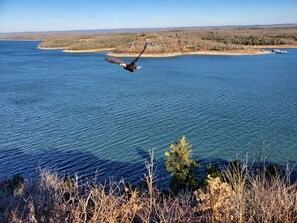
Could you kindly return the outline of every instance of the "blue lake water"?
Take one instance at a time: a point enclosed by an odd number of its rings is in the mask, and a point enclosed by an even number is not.
[[[66,54],[58,50],[37,50],[38,42],[8,41],[0,41],[0,178],[18,173],[33,177],[38,174],[38,168],[48,167],[63,173],[77,173],[83,176],[93,176],[95,171],[102,179],[123,177],[128,180],[138,180],[145,171],[144,160],[148,158],[148,151],[154,148],[159,170],[164,168],[164,153],[175,140],[185,135],[192,145],[193,158],[201,160],[205,163],[222,162],[247,156],[251,160],[265,157],[280,164],[297,162],[297,49],[288,49],[288,54],[284,55],[275,54],[256,56],[186,56],[167,58],[141,58],[137,64],[143,67],[134,75],[113,64],[104,61],[105,53]],[[132,59],[122,58],[128,61]]]

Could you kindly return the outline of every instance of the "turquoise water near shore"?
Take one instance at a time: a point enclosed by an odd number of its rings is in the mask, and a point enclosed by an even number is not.
[[[102,180],[114,177],[137,181],[145,171],[144,160],[148,158],[148,150],[154,148],[159,169],[163,169],[164,152],[169,149],[169,145],[184,134],[192,144],[193,157],[205,163],[218,163],[247,156],[252,160],[264,157],[280,164],[297,162],[297,49],[287,49],[288,54],[284,55],[273,54],[257,56],[185,56],[166,58],[141,58],[137,64],[143,68],[134,75],[113,64],[104,62],[105,53],[91,53],[69,54],[56,50],[49,51],[36,49],[39,42],[9,41],[0,41],[0,178],[20,173],[26,176],[37,176],[39,167],[48,167],[63,173],[77,173],[84,176],[93,176],[95,171]],[[122,58],[128,62],[132,58]]]

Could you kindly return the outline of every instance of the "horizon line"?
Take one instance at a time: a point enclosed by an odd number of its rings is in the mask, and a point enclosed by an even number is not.
[[[99,29],[101,28],[95,29],[83,29],[59,30],[55,30],[35,31],[37,30],[29,31],[18,31],[4,32],[0,32],[0,34],[20,34],[39,33],[48,33],[77,32],[94,32],[98,31],[105,32],[111,31],[109,32],[114,32],[122,30],[122,31],[145,30],[151,30],[174,29],[187,29],[202,28],[200,29],[207,28],[226,28],[231,27],[229,28],[244,27],[265,27],[292,26],[297,26],[297,23],[282,23],[278,24],[277,23],[273,24],[261,24],[241,25],[220,25],[200,26],[192,26],[162,27],[156,27],[136,28],[138,27],[132,28],[105,28]]]

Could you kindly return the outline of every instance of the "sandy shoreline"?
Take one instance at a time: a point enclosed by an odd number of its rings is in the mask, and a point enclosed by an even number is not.
[[[24,39],[0,39],[0,41],[23,41],[30,42],[43,41],[40,39],[30,39],[32,40]]]
[[[193,52],[180,52],[155,54],[145,53],[141,56],[144,57],[155,57],[153,58],[162,57],[173,57],[177,56],[196,55],[217,55],[230,56],[251,55],[257,55],[268,54],[271,52],[269,51],[262,51],[255,49],[247,49],[245,50],[221,51],[212,51],[208,50]],[[45,50],[63,50],[63,52],[68,53],[84,53],[101,52],[110,51],[106,54],[109,56],[118,57],[135,57],[139,55],[137,54],[121,53],[117,53],[111,52],[115,49],[113,48],[104,48],[100,49],[84,50],[66,50],[68,49],[62,47],[58,48],[45,48],[38,46],[38,49]]]
[[[252,49],[250,50],[244,50],[224,51],[210,51],[204,50],[206,51],[188,52],[185,53],[181,52],[172,53],[156,54],[151,54],[145,53],[141,56],[144,57],[173,57],[177,56],[196,55],[214,55],[231,56],[235,56],[254,55],[260,55],[272,53],[269,51],[263,51]],[[138,55],[139,54],[133,54],[121,53],[123,54],[110,52],[106,55],[110,56],[119,57],[134,57]]]
[[[251,46],[251,48],[247,49],[240,50],[224,51],[214,51],[206,50],[194,52],[181,52],[152,54],[148,53],[144,53],[141,57],[173,57],[177,56],[196,55],[212,55],[233,56],[258,55],[270,54],[272,52],[268,50],[261,50],[259,49],[276,48],[274,49],[281,48],[297,48],[297,45],[263,45],[261,46]],[[113,48],[103,48],[99,49],[83,50],[67,50],[66,47],[52,48],[46,48],[38,46],[38,49],[45,50],[63,50],[63,52],[68,53],[86,53],[101,52],[105,52],[106,50],[108,56],[119,57],[135,57],[139,55],[137,54],[123,53],[117,53],[111,52],[115,49]]]
[[[61,50],[66,53],[87,53],[98,52],[111,51],[115,49],[113,48],[103,48],[99,49],[83,50],[68,50],[67,47],[62,47],[50,48],[38,46],[37,48],[43,50]]]

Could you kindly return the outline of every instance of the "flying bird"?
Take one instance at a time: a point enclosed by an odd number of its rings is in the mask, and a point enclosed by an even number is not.
[[[146,42],[144,47],[142,51],[140,53],[133,61],[128,64],[116,58],[112,57],[106,57],[105,60],[110,63],[114,63],[120,65],[122,67],[126,70],[131,71],[129,72],[134,72],[140,69],[142,67],[140,66],[136,66],[136,63],[142,54],[143,54],[147,47],[147,42]]]

